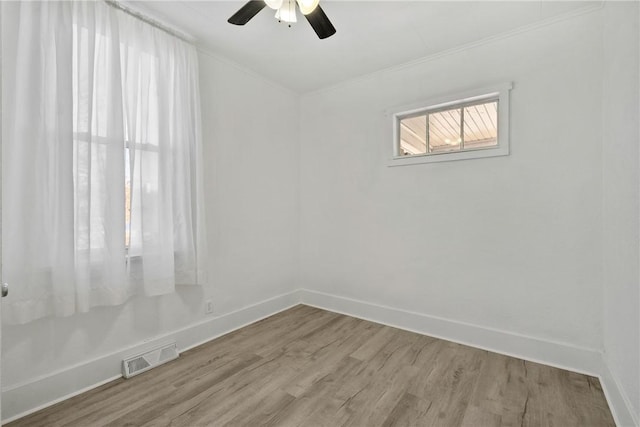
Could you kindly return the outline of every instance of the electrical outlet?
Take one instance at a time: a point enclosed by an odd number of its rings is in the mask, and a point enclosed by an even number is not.
[[[207,300],[206,302],[205,300],[205,314],[212,314],[213,312],[213,303],[211,300]]]

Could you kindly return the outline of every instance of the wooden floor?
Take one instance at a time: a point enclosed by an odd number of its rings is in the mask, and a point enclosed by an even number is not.
[[[613,426],[614,422],[604,397],[598,379],[457,344],[306,306],[300,305],[181,354],[179,359],[128,380],[120,379],[9,424],[13,426],[207,426],[212,425],[263,426],[463,426]]]

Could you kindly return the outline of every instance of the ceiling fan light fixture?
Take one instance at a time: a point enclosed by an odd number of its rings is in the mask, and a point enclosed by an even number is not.
[[[264,0],[264,1],[270,9],[279,10],[283,3],[283,0]]]
[[[276,12],[275,17],[277,20],[291,24],[297,22],[296,9],[295,0],[284,0],[282,5]]]
[[[307,15],[311,13],[315,10],[319,3],[319,0],[297,0],[297,2],[300,8],[300,11],[305,15]]]

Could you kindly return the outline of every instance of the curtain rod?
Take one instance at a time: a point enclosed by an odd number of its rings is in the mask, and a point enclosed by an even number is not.
[[[195,40],[194,38],[186,34],[177,31],[172,29],[166,25],[151,18],[146,16],[141,13],[123,5],[115,0],[103,0],[108,5],[124,12],[125,13],[150,25],[173,36],[178,38],[187,43],[193,44]]]

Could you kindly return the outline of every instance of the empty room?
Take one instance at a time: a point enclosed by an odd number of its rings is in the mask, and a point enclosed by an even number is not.
[[[640,427],[640,1],[366,1],[308,0],[197,1],[66,0],[62,1],[0,1],[1,119],[1,424],[9,426],[231,426]]]

